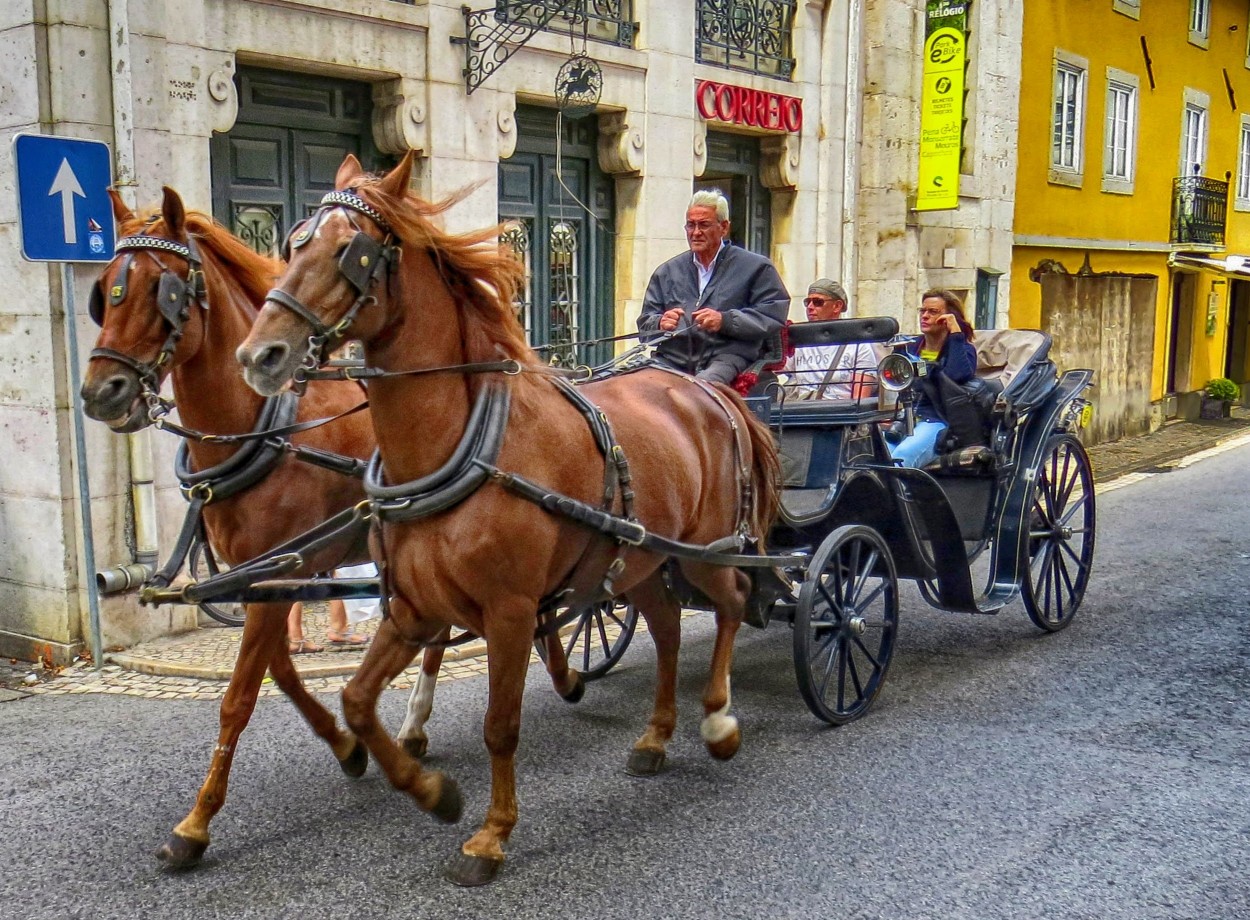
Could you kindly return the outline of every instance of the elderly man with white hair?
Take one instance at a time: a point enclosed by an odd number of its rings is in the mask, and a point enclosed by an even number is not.
[[[791,299],[777,271],[768,258],[729,244],[728,201],[719,190],[709,189],[694,193],[687,210],[685,227],[689,250],[660,265],[652,275],[637,324],[644,342],[660,339],[655,350],[656,361],[701,378],[728,384],[759,357],[766,340],[784,324]],[[661,333],[679,333],[660,340]]]

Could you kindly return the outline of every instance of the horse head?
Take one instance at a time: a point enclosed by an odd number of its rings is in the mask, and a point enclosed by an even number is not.
[[[132,213],[116,192],[110,189],[114,215],[124,234],[117,244],[117,252],[91,290],[88,312],[101,329],[85,373],[81,394],[86,414],[120,432],[133,432],[149,424],[146,398],[157,393],[172,367],[197,348],[204,335],[200,308],[206,305],[205,285],[197,244],[187,227],[187,213],[178,192],[166,186],[160,211],[145,219]]]

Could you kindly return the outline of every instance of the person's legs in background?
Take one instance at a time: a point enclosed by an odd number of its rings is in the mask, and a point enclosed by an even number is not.
[[[946,429],[946,423],[938,421],[917,421],[912,434],[890,448],[892,458],[902,461],[902,466],[909,468],[921,468],[933,460],[936,454],[936,441]]]
[[[287,628],[289,653],[293,655],[300,654],[310,654],[324,651],[324,647],[305,638],[303,630],[303,604],[297,601],[292,606],[288,615]]]

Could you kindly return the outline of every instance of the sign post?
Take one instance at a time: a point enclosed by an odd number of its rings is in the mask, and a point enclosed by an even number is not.
[[[922,86],[919,164],[916,211],[957,209],[961,159],[966,51],[966,0],[927,0]]]
[[[18,220],[22,257],[29,261],[60,262],[67,332],[72,395],[74,402],[75,436],[80,510],[84,532],[84,552],[94,668],[101,669],[103,654],[86,457],[74,291],[72,262],[108,262],[113,258],[115,239],[113,216],[107,191],[111,183],[111,151],[106,143],[38,134],[17,134],[13,143],[18,201]]]

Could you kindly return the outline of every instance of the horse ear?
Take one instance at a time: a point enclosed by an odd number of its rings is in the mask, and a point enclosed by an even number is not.
[[[135,215],[125,203],[116,189],[110,188],[107,191],[111,201],[114,218],[118,225],[122,225],[134,219]]]
[[[184,232],[185,226],[185,209],[181,198],[177,192],[168,186],[163,186],[162,216],[168,232],[175,237],[181,236]]]
[[[413,163],[413,152],[410,148],[404,155],[399,164],[382,179],[379,184],[379,189],[390,197],[402,199],[406,195],[410,183]]]
[[[335,189],[346,189],[352,181],[365,173],[360,161],[352,154],[348,153],[337,171],[335,179]]]

